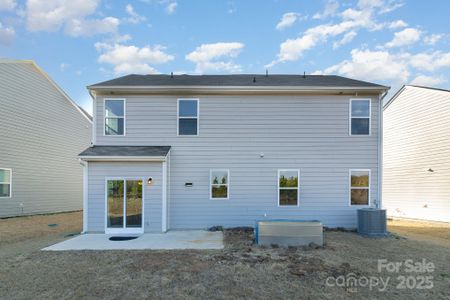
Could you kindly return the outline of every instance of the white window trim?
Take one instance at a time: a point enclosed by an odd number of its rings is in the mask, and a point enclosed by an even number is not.
[[[209,184],[209,188],[210,200],[216,201],[217,200],[229,200],[230,196],[230,173],[229,169],[210,169]],[[212,180],[212,173],[215,171],[226,171],[227,173],[227,183],[225,184],[213,184],[217,186],[221,186],[223,185],[227,186],[227,197],[225,198],[213,198],[212,195],[212,185],[213,187]]]
[[[371,169],[350,169],[349,172],[349,206],[354,207],[370,207],[371,205]],[[367,172],[368,172],[369,176],[369,183],[368,187],[352,187],[351,184],[351,176],[352,172],[362,172],[360,171]],[[354,204],[351,203],[351,193],[352,189],[368,189],[368,204],[364,204],[360,205]]]
[[[11,198],[12,196],[12,183],[13,173],[11,168],[0,168],[0,170],[5,170],[10,172],[10,181],[8,182],[0,182],[0,184],[9,184],[9,196],[0,196],[0,198]]]
[[[300,170],[298,169],[280,169],[278,170],[277,183],[277,191],[278,207],[299,207],[300,205]],[[280,188],[283,189],[293,189],[293,190],[297,189],[297,204],[295,205],[281,205],[280,202]],[[297,172],[298,183],[297,184],[297,188],[293,187],[280,187],[280,173],[285,171],[292,172]]]
[[[135,177],[105,177],[105,189],[104,187],[105,195],[105,211],[104,222],[105,234],[116,234],[127,233],[131,234],[138,233],[144,233],[145,224],[144,219],[145,221],[145,186],[146,182],[145,178]],[[143,187],[142,188],[142,217],[141,224],[142,224],[141,228],[128,228],[124,227],[120,228],[108,228],[108,182],[113,180],[119,180],[124,181],[124,211],[123,209],[124,214],[124,218],[123,225],[126,221],[126,217],[125,213],[126,209],[126,180],[142,180]]]
[[[371,136],[372,110],[372,103],[371,98],[351,98],[349,102],[349,135],[355,137],[360,136],[364,137]],[[356,100],[361,101],[361,100],[368,101],[369,101],[369,116],[367,117],[353,117],[352,114],[352,102]],[[366,119],[368,118],[369,120],[369,134],[352,134],[352,119]]]
[[[112,137],[121,137],[126,136],[126,99],[124,98],[104,98],[103,101],[103,136]],[[119,100],[123,101],[124,109],[124,113],[123,117],[124,121],[124,131],[122,135],[107,135],[106,132],[106,101],[108,101],[109,100]],[[108,117],[111,118],[115,118],[113,117]]]
[[[178,98],[177,101],[177,136],[186,137],[190,137],[199,136],[199,125],[200,115],[199,111],[200,103],[199,98]],[[196,101],[197,103],[197,117],[180,117],[179,112],[180,101],[185,101],[183,100]],[[186,134],[180,135],[179,132],[179,122],[180,118],[183,119],[197,119],[197,134],[195,135],[184,135]]]

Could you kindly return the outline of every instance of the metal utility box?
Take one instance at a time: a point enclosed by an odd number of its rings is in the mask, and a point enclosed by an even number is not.
[[[372,237],[381,237],[387,235],[386,214],[386,210],[382,209],[370,208],[366,208],[357,210],[358,218],[358,226],[357,230],[359,234]]]
[[[323,227],[321,222],[317,221],[278,220],[265,220],[263,221],[257,221],[255,228],[255,240],[258,245],[268,246],[275,245],[284,247],[293,246],[306,246],[313,243],[319,246],[323,246]]]

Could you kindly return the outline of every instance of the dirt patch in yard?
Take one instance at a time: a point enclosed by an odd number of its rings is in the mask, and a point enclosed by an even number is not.
[[[238,230],[225,230],[224,235],[225,248],[221,250],[123,251],[84,251],[46,252],[35,250],[0,260],[0,298],[30,299],[57,298],[76,299],[81,298],[98,299],[141,299],[146,298],[181,299],[233,299],[376,299],[380,298],[393,299],[450,299],[450,248],[410,239],[394,238],[373,239],[361,237],[354,232],[325,231],[325,246],[300,248],[262,248],[253,244],[251,230],[242,228]],[[377,271],[377,259],[385,259],[390,262],[404,262],[407,258],[417,262],[425,260],[436,265],[432,273],[407,273],[402,267],[399,272]],[[380,291],[381,286],[341,286],[336,284],[336,279],[349,277],[390,279],[384,290]],[[432,275],[432,289],[398,288],[399,276],[426,276]],[[24,246],[26,240],[14,244]]]
[[[75,212],[18,217],[12,218],[0,219],[0,259],[11,255],[24,254],[53,244],[57,241],[64,240],[67,236],[80,233],[82,229],[82,211]]]
[[[390,219],[388,222],[388,230],[392,232],[401,236],[415,240],[441,245],[450,247],[450,223],[440,222],[424,221],[420,220],[404,219]]]

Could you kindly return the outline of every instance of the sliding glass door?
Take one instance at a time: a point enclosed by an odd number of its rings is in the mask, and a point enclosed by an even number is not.
[[[106,233],[143,233],[143,180],[137,179],[108,179],[106,182],[106,203],[107,207],[106,214]]]

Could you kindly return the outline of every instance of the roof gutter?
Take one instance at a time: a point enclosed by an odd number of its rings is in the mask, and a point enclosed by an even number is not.
[[[152,162],[162,162],[167,161],[167,156],[78,156],[78,158],[82,161],[97,161],[101,162],[112,161],[136,161],[143,162],[141,161]]]
[[[154,92],[163,91],[231,91],[235,92],[244,91],[254,91],[277,92],[283,91],[286,92],[303,92],[328,91],[377,91],[377,92],[389,90],[389,87],[383,86],[366,87],[356,86],[355,87],[343,86],[330,87],[326,86],[249,86],[177,86],[99,86],[93,85],[87,87],[88,90],[97,91],[112,91],[116,90],[119,91],[123,90],[128,91]]]

